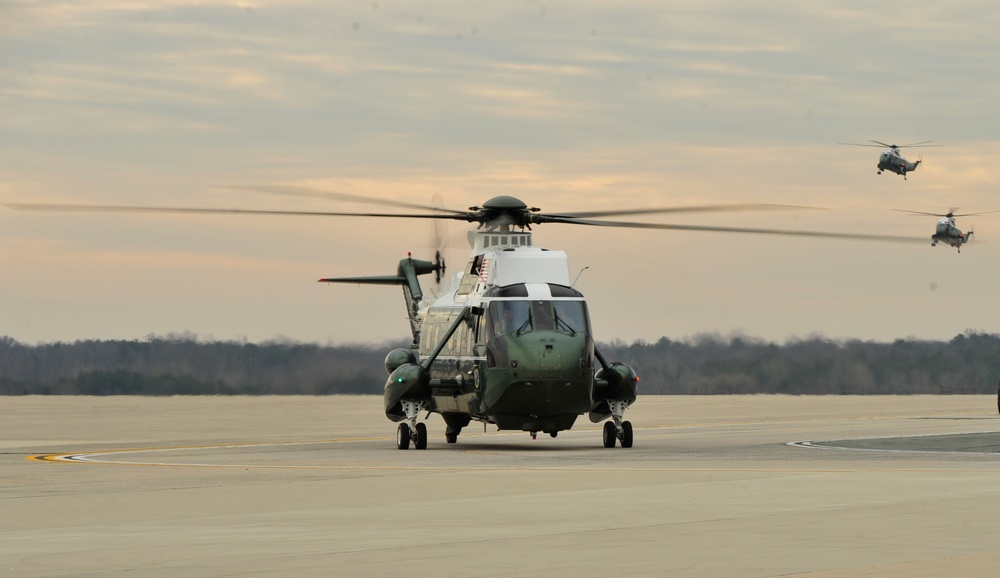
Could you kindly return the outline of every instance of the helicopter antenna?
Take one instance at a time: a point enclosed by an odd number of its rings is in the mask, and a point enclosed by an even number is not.
[[[590,268],[588,267],[590,266],[584,266],[580,271],[576,277],[571,285],[571,288],[575,288],[575,286],[581,276],[582,276],[583,272]]]

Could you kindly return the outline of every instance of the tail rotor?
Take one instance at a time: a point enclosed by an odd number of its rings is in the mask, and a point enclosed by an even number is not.
[[[440,250],[436,250],[435,253],[434,265],[435,271],[435,282],[439,287],[446,271],[446,265],[445,260]]]
[[[438,291],[440,292],[442,280],[445,278],[446,268],[446,264],[444,256],[444,252],[447,242],[447,223],[442,219],[436,219],[431,222],[432,227],[431,236],[431,248],[435,251],[434,258],[435,281]],[[439,194],[434,194],[431,205],[438,211],[443,211],[443,203]]]

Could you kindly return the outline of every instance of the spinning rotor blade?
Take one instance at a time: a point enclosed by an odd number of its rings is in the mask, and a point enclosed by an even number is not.
[[[987,211],[983,212],[970,213],[960,214],[954,214],[953,216],[959,217],[960,216],[964,217],[965,216],[974,216],[987,214],[996,213],[1000,212],[1000,211]]]
[[[893,209],[894,211],[912,214],[921,215],[943,217],[958,217],[973,216],[996,213],[1000,212],[1000,211],[990,211],[960,214],[953,212],[958,209],[957,207],[951,209],[947,214],[943,214],[897,209]]]
[[[895,148],[907,148],[930,147],[939,147],[944,145],[938,144],[927,144],[935,142],[932,140],[927,140],[929,141],[924,141],[902,145],[897,145],[899,146]]]
[[[446,272],[446,265],[443,253],[446,247],[447,231],[447,222],[440,220],[434,220],[431,222],[432,232],[431,247],[435,252],[434,260],[435,266],[435,282],[439,289]],[[445,210],[440,207],[442,201],[440,195],[435,194],[432,200],[434,206],[434,210]]]
[[[943,217],[947,216],[953,213],[943,214],[939,214],[935,213],[925,212],[906,210],[896,209],[891,209],[894,211],[900,212],[917,215],[932,216]]]
[[[374,198],[343,192],[297,186],[273,185],[240,185],[223,187],[222,188],[234,190],[242,190],[284,195],[317,198],[377,205],[435,211],[443,213],[464,214],[466,211],[458,211],[444,208],[438,205],[424,205],[413,203]]]
[[[802,209],[821,210],[817,207],[791,205],[756,203],[758,204],[728,204],[679,207],[671,207],[636,209],[626,209],[582,212],[564,213],[544,213],[533,216],[532,222],[545,222],[549,219],[573,219],[597,217],[627,215],[708,212],[727,212],[750,211],[783,210],[797,210]],[[563,222],[554,220],[551,222]]]
[[[868,141],[875,144],[859,143],[837,143],[841,145],[875,147],[881,147],[894,149],[907,148],[937,147],[944,146],[940,144],[927,144],[935,142],[932,140],[924,141],[903,145],[890,144],[875,140]]]
[[[882,143],[878,141],[871,141],[879,144],[854,143],[838,143],[836,144],[851,146],[876,147],[881,148],[896,148],[892,145]]]
[[[66,212],[114,212],[137,213],[194,214],[233,214],[256,215],[301,216],[349,216],[403,218],[450,219],[467,220],[466,215],[445,215],[437,214],[431,215],[411,214],[371,213],[329,212],[321,211],[294,211],[239,209],[200,208],[178,207],[152,207],[113,205],[90,205],[47,203],[0,203],[5,207],[15,210]]]
[[[821,232],[794,230],[764,229],[713,226],[664,224],[590,220],[565,220],[561,223],[611,227],[673,230],[715,232],[793,236],[825,238],[848,239],[893,242],[925,242],[924,237],[914,237],[883,235]]]
[[[540,213],[538,208],[530,208],[517,198],[506,196],[493,197],[481,206],[471,207],[466,211],[443,208],[438,201],[431,205],[373,198],[344,192],[289,185],[239,185],[222,188],[307,197],[425,210],[433,214],[403,213],[399,214],[321,211],[300,211],[171,207],[150,207],[115,205],[86,205],[55,203],[3,203],[7,208],[19,210],[97,212],[132,212],[136,213],[227,214],[318,216],[362,216],[375,217],[443,219],[473,222],[492,227],[513,226],[523,227],[546,222],[562,222],[567,219],[609,216],[701,212],[817,209],[813,207],[775,204],[730,204],[644,208],[558,213]],[[437,227],[434,248],[441,250],[444,236]]]
[[[868,234],[834,233],[793,230],[768,229],[595,220],[582,217],[634,214],[786,209],[812,209],[816,208],[787,205],[749,204],[631,209],[569,213],[542,213],[536,208],[530,208],[520,200],[510,196],[499,196],[488,200],[482,207],[471,207],[468,212],[452,211],[441,214],[442,209],[406,203],[402,204],[438,212],[433,214],[263,210],[173,207],[150,207],[115,205],[89,205],[50,203],[0,203],[9,209],[43,211],[197,214],[232,214],[255,215],[360,217],[441,219],[474,222],[487,227],[529,227],[533,224],[556,223],[609,227],[687,231],[721,232],[902,242],[919,241],[924,242],[923,238]],[[262,187],[258,190],[279,191],[290,194],[319,192],[306,189],[274,187]],[[440,272],[444,272],[444,261],[439,247],[434,262],[439,264]],[[348,195],[354,201],[371,200],[355,195]]]

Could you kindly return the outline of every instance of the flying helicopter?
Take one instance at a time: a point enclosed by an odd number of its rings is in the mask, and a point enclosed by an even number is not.
[[[438,283],[445,278],[446,265],[439,252],[433,261],[415,259],[410,255],[400,260],[394,275],[321,278],[320,282],[402,286],[412,338],[410,347],[391,350],[383,363],[388,374],[383,396],[385,415],[397,423],[396,448],[426,449],[428,441],[427,425],[419,420],[421,412],[440,414],[446,424],[445,442],[455,444],[461,431],[475,420],[501,429],[527,431],[534,440],[540,431],[556,438],[558,432],[571,429],[579,416],[586,413],[593,424],[603,422],[603,446],[630,448],[634,443],[633,425],[623,416],[637,398],[639,376],[633,368],[621,362],[609,362],[595,344],[587,301],[571,280],[567,253],[536,246],[531,226],[556,223],[574,225],[908,242],[915,238],[884,235],[603,220],[595,217],[648,214],[749,210],[810,209],[789,205],[741,204],[546,213],[510,196],[499,196],[464,211],[294,187],[232,187],[274,193],[323,197],[426,211],[421,213],[337,212],[27,203],[1,203],[10,210],[355,217],[457,220],[479,225],[467,233],[472,251],[464,270],[454,276],[447,289],[437,295],[426,295],[418,277],[433,274]]]
[[[936,144],[928,144],[935,142],[932,140],[904,145],[887,144],[880,141],[871,140],[873,144],[857,143],[838,143],[843,145],[875,147],[885,147],[880,155],[877,167],[879,176],[885,170],[901,175],[906,181],[906,174],[915,170],[920,164],[922,160],[911,162],[901,156],[900,148],[936,147],[942,145]]]
[[[897,211],[917,215],[934,216],[941,217],[936,226],[934,234],[931,237],[931,247],[936,246],[938,242],[942,242],[948,245],[956,248],[959,253],[961,252],[961,246],[971,241],[974,231],[970,230],[968,233],[964,233],[956,226],[955,217],[973,216],[1000,212],[1000,211],[990,211],[973,213],[959,214],[953,213],[958,208],[952,208],[948,213],[944,214],[895,209]]]

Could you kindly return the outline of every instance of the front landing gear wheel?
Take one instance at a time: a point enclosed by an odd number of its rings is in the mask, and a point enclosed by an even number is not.
[[[611,448],[615,447],[617,436],[615,424],[611,421],[604,422],[603,435],[604,448]]]
[[[450,444],[453,444],[457,442],[457,440],[458,434],[449,432],[446,432],[445,437],[446,435],[446,442]]]
[[[426,449],[427,445],[427,429],[425,424],[421,422],[422,423],[417,423],[415,430],[416,430],[416,435],[414,441],[414,445],[415,449],[421,450]]]
[[[631,448],[633,445],[633,431],[632,424],[628,421],[623,421],[622,425],[621,448]]]
[[[397,448],[401,450],[405,450],[409,448],[410,442],[410,429],[407,423],[404,422],[399,424],[397,431],[396,442],[397,440]]]

